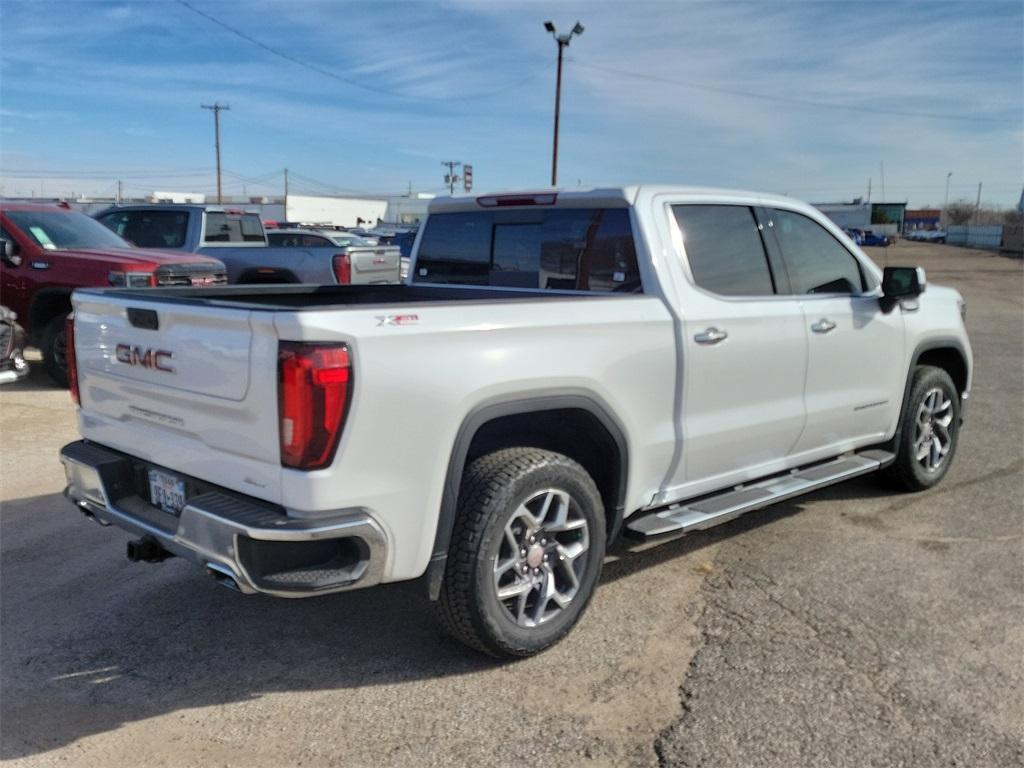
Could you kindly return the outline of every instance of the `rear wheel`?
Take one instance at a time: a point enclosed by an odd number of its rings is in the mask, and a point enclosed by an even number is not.
[[[476,459],[465,472],[459,498],[459,506],[438,607],[443,624],[456,638],[476,649],[495,656],[528,656],[546,649],[565,636],[576,623],[593,594],[602,566],[606,537],[603,505],[594,481],[581,466],[564,455],[533,448],[509,448]]]
[[[41,350],[44,368],[53,381],[60,387],[68,387],[66,318],[65,314],[59,314],[48,322],[43,331],[41,342]]]
[[[933,487],[944,477],[952,462],[958,442],[960,409],[958,392],[950,376],[945,370],[932,366],[918,366],[913,375],[910,394],[901,421],[895,462],[884,471],[885,477],[904,490],[919,491]]]

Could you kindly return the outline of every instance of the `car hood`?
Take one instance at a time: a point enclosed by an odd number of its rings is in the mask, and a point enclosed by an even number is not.
[[[220,268],[221,263],[215,259],[201,255],[179,252],[169,253],[165,251],[136,248],[126,248],[124,249],[67,249],[55,251],[44,252],[43,256],[47,253],[56,253],[99,262],[115,262],[119,265],[128,266],[152,266],[157,267],[167,264],[179,264],[206,263]]]

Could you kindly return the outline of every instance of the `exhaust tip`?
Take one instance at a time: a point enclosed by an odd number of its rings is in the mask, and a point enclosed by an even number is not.
[[[240,593],[244,591],[240,587],[233,573],[223,566],[213,563],[207,563],[206,568],[207,573],[219,584]]]

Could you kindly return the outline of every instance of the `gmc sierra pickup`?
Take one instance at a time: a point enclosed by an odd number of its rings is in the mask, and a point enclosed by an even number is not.
[[[938,484],[953,460],[971,381],[972,357],[957,291],[929,285],[918,267],[880,269],[830,221],[811,207],[786,197],[688,188],[637,186],[615,189],[531,192],[434,201],[414,247],[408,285],[76,291],[73,345],[81,440],[62,449],[69,497],[85,515],[136,534],[127,551],[133,561],[187,557],[239,592],[301,597],[421,577],[447,629],[470,646],[495,655],[528,656],[556,642],[572,628],[594,592],[607,545],[621,532],[648,540],[703,529],[775,502],[877,470],[908,491]]]
[[[258,212],[214,206],[172,204],[137,204],[111,208],[96,214],[96,219],[122,237],[141,247],[200,253],[214,257],[225,263],[229,283],[256,284],[275,283],[344,284],[369,284],[398,283],[400,276],[400,249],[396,247],[322,244],[300,247],[276,247],[270,244]]]

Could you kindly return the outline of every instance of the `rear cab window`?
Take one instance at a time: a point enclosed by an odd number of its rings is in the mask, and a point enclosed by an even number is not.
[[[205,223],[204,242],[209,243],[265,243],[264,231],[258,214],[252,213],[238,213],[219,211],[207,211]]]
[[[625,208],[546,208],[444,213],[431,214],[427,220],[417,255],[414,282],[526,288],[543,290],[640,293],[642,289],[629,210]]]

